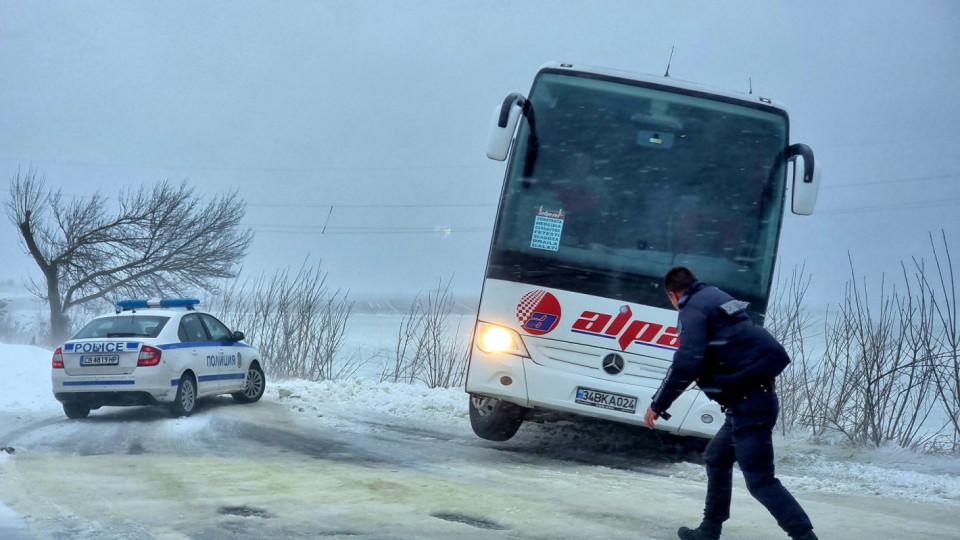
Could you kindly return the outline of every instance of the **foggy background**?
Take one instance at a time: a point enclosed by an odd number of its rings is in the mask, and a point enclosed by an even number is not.
[[[121,189],[183,179],[207,196],[235,188],[248,204],[244,223],[256,233],[245,264],[245,275],[321,260],[332,286],[347,288],[355,295],[415,294],[451,277],[456,294],[478,296],[505,165],[483,156],[491,113],[509,92],[527,93],[537,68],[551,60],[662,75],[673,46],[672,77],[728,90],[749,91],[785,104],[791,116],[791,141],[809,144],[824,167],[818,210],[812,217],[785,215],[779,266],[786,272],[803,262],[813,278],[809,301],[836,302],[849,275],[848,251],[861,274],[879,284],[881,274],[900,280],[900,260],[930,255],[928,233],[944,230],[953,249],[960,241],[956,211],[960,201],[960,136],[960,4],[950,1],[740,2],[552,1],[324,1],[310,2],[0,2],[0,172],[5,200],[10,177],[32,168],[70,196],[83,197],[97,190],[113,198]],[[14,225],[0,221],[0,281],[40,277],[32,260],[22,252]]]

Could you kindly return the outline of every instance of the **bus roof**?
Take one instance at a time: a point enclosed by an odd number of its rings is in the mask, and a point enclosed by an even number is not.
[[[729,91],[668,77],[658,76],[627,71],[579,64],[548,62],[541,67],[540,71],[547,69],[555,71],[567,71],[590,74],[654,84],[707,94],[778,109],[786,112],[785,107],[779,102],[753,94]]]

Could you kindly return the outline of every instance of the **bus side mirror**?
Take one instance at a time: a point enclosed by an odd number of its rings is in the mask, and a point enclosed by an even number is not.
[[[526,100],[521,94],[515,93],[507,96],[502,105],[495,110],[489,133],[486,154],[488,158],[499,161],[505,160],[509,150],[517,124],[525,106]]]
[[[813,214],[818,196],[822,164],[815,162],[813,152],[806,144],[793,144],[787,150],[787,160],[794,163],[792,210],[795,215],[809,215]]]

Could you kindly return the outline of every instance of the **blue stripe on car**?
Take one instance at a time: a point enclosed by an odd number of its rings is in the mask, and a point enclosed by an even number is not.
[[[218,342],[196,342],[176,343],[157,345],[156,347],[162,350],[167,350],[183,348],[198,347],[209,347],[234,346],[252,348],[252,346],[244,343],[225,341],[220,341]]]
[[[111,380],[109,381],[67,381],[63,382],[63,386],[88,386],[111,385],[134,385],[136,381],[130,380]]]
[[[244,379],[246,375],[245,373],[238,373],[234,374],[230,374],[210,375],[202,376],[198,377],[198,382],[209,382],[219,380],[235,380]],[[179,379],[171,379],[171,386],[177,386],[179,383]]]

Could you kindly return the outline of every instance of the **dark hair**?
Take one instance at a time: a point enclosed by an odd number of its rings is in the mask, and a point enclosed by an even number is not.
[[[678,266],[670,269],[664,277],[664,284],[666,292],[683,292],[699,279],[695,275],[689,268],[682,266]]]

